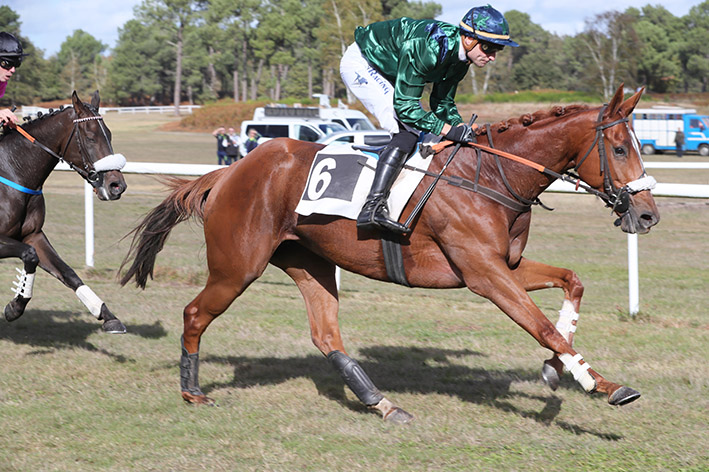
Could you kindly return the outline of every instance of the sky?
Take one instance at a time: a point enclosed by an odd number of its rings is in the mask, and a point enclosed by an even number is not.
[[[62,42],[76,30],[80,28],[112,49],[118,38],[118,29],[133,17],[133,8],[143,0],[0,0],[0,5],[7,5],[20,15],[22,35],[31,39],[34,45],[44,51],[44,57],[47,58],[57,53]],[[532,22],[540,25],[547,31],[561,35],[575,35],[584,29],[585,21],[597,14],[612,10],[623,11],[631,6],[639,8],[648,5],[662,5],[676,16],[685,16],[692,6],[700,4],[702,0],[623,0],[584,2],[576,0],[532,0],[525,2],[514,0],[481,0],[477,1],[445,0],[437,0],[443,7],[442,15],[437,18],[456,25],[471,7],[489,3],[502,12],[514,9],[530,14]]]

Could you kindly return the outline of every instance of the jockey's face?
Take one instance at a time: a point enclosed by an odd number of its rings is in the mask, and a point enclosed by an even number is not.
[[[490,62],[496,60],[496,55],[498,51],[494,48],[487,48],[486,52],[482,46],[484,44],[480,41],[469,51],[465,54],[472,64],[478,67],[483,67]]]
[[[13,66],[8,68],[0,67],[0,82],[7,82],[17,69]]]

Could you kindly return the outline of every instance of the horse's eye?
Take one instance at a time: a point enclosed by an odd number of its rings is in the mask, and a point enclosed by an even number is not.
[[[615,146],[614,151],[615,156],[620,157],[622,157],[626,155],[626,151],[624,147],[616,147]]]

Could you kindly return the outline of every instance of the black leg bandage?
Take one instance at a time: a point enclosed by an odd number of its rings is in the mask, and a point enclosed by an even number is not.
[[[181,390],[190,394],[198,396],[204,395],[199,386],[199,352],[190,355],[185,348],[183,338],[181,338],[182,353],[180,363],[180,372]]]
[[[384,397],[379,391],[368,376],[356,361],[339,351],[336,350],[329,353],[327,358],[338,371],[348,386],[363,403],[369,406],[378,404]]]

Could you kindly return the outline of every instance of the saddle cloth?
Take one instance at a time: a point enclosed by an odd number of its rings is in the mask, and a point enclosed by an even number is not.
[[[299,215],[307,216],[313,213],[340,216],[355,220],[365,202],[373,181],[378,155],[373,153],[353,149],[351,144],[333,143],[317,153],[313,161],[308,178],[299,203],[295,210]],[[405,168],[394,183],[388,202],[389,213],[392,218],[398,219],[415,189],[424,177],[424,173]],[[426,171],[433,157],[423,158],[417,151],[407,162],[407,167],[413,167]]]

